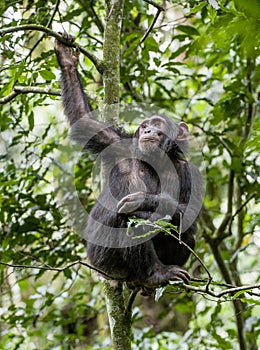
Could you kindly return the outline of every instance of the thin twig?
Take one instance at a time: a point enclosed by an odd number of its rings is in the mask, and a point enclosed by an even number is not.
[[[161,11],[164,11],[165,10],[164,7],[161,6],[155,2],[151,0],[143,0],[147,3],[150,4],[156,8]]]
[[[232,222],[235,218],[239,213],[251,200],[252,199],[256,196],[256,195],[255,191],[243,204],[239,207],[233,215],[232,218]]]
[[[197,287],[189,285],[185,285],[185,288],[192,291],[200,293],[204,293],[210,295],[214,297],[219,298],[227,294],[234,294],[241,291],[246,291],[254,289],[260,289],[260,284],[255,284],[257,285],[252,285],[244,286],[229,288],[225,290],[218,293],[216,293],[210,290],[204,289],[199,288],[201,287]]]
[[[231,231],[231,227],[233,222],[235,218],[241,211],[249,202],[252,198],[253,199],[256,195],[255,191],[247,200],[243,203],[242,204],[236,211],[232,216],[230,220],[229,229],[229,234]]]
[[[147,30],[143,37],[142,38],[140,42],[141,45],[146,39],[149,35],[153,29],[155,25],[158,18],[159,17],[162,10],[160,9],[158,9],[156,14],[150,26]]]
[[[127,312],[131,312],[132,308],[135,298],[138,293],[140,289],[136,289],[132,291],[127,302],[126,310]]]
[[[95,10],[94,6],[95,2],[93,1],[77,0],[85,11],[88,13],[91,19],[95,24],[99,30],[102,35],[104,32],[104,26],[98,15]]]
[[[0,261],[0,265],[3,265],[8,267],[17,268],[43,270],[48,271],[52,271],[63,272],[63,271],[72,267],[78,264],[84,266],[85,266],[101,274],[106,278],[110,279],[114,279],[112,277],[100,270],[92,266],[91,265],[80,260],[77,260],[68,265],[64,267],[59,268],[57,267],[52,267],[48,265],[42,266],[38,266],[18,264],[14,264],[6,263],[2,261]]]
[[[46,26],[48,28],[50,28],[55,16],[57,11],[58,11],[60,3],[60,0],[57,0],[54,11],[53,12]],[[33,52],[44,38],[45,36],[45,34],[43,34],[37,41],[30,50],[29,54],[27,56],[25,59],[26,60],[31,56]]]
[[[164,229],[165,232],[174,238],[181,244],[185,246],[195,257],[200,263],[203,267],[208,275],[210,283],[212,281],[212,277],[209,271],[206,266],[201,259],[192,248],[190,248],[188,244],[187,244],[179,238],[177,237],[168,230],[166,228],[166,230]],[[162,229],[161,226],[160,229]]]

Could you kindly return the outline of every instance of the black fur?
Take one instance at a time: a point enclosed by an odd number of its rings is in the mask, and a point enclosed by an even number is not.
[[[189,277],[186,271],[180,268],[188,259],[190,252],[186,247],[171,236],[161,232],[144,237],[144,233],[151,230],[151,227],[143,226],[127,230],[129,217],[148,219],[154,221],[168,215],[172,224],[179,226],[182,216],[181,238],[192,250],[195,244],[194,235],[196,231],[196,221],[201,205],[201,190],[200,177],[196,168],[184,159],[184,143],[177,143],[178,126],[167,117],[162,117],[167,125],[167,132],[161,137],[157,148],[151,152],[143,154],[138,145],[140,137],[140,127],[133,136],[124,133],[116,128],[96,120],[91,113],[92,109],[85,94],[76,68],[77,64],[76,56],[71,49],[56,41],[56,51],[62,74],[62,94],[65,111],[72,127],[71,135],[86,148],[97,154],[101,154],[102,160],[106,162],[107,179],[103,190],[90,213],[85,233],[89,260],[95,267],[116,279],[122,279],[145,290],[150,290],[171,280],[182,280],[188,283]],[[127,197],[131,192],[139,205],[130,212],[119,211],[124,205],[119,203],[123,198],[128,206],[131,200]],[[140,235],[142,238],[132,238]],[[176,231],[171,232],[176,235]]]

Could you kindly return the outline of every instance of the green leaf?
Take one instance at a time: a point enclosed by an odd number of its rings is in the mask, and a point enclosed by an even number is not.
[[[145,48],[149,50],[149,51],[160,52],[158,43],[153,37],[149,36],[145,41]]]
[[[72,275],[72,273],[70,269],[68,268],[67,268],[63,270],[64,276],[69,279],[71,279]]]
[[[171,60],[177,57],[189,48],[189,46],[191,45],[187,44],[182,46],[181,47],[171,54],[170,59]]]
[[[206,6],[207,6],[207,2],[202,1],[199,5],[194,7],[190,9],[190,11],[186,13],[186,16],[188,16],[192,14],[196,13],[200,11]]]
[[[34,115],[33,111],[28,115],[29,129],[31,131],[32,131],[34,127]]]
[[[218,125],[223,119],[223,112],[221,108],[222,107],[216,106],[213,111],[213,118],[211,120],[212,125]]]
[[[43,79],[45,79],[47,81],[55,80],[56,79],[56,75],[52,72],[48,70],[42,70],[39,72]]]
[[[243,290],[236,292],[233,297],[235,299],[239,297],[239,296],[244,294],[248,292],[251,292],[251,290]],[[246,299],[243,300],[248,303],[249,302],[249,298],[248,300]],[[256,301],[254,300],[253,300],[254,302]]]
[[[194,36],[192,35],[198,36],[199,34],[198,30],[194,27],[185,25],[178,25],[176,29],[189,35],[190,36]]]

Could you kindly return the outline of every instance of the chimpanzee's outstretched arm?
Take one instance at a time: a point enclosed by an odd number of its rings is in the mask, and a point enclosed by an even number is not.
[[[61,70],[62,95],[65,112],[69,120],[71,125],[86,114],[92,110],[87,97],[83,89],[82,83],[77,70],[78,61],[79,57],[79,53],[71,47],[67,46],[56,40],[55,45],[55,50],[57,57]],[[73,37],[66,34],[62,35],[71,41],[75,41]]]
[[[89,103],[88,98],[84,91],[80,77],[77,68],[79,55],[78,51],[56,40],[55,45],[55,50],[61,70],[62,78],[62,96],[65,112],[72,127],[71,133],[73,138],[85,146],[97,152],[99,152],[109,145],[121,139],[120,134],[113,128],[105,124],[94,119],[91,113],[92,109]],[[66,34],[62,34],[65,38],[71,41],[75,41],[73,37]]]

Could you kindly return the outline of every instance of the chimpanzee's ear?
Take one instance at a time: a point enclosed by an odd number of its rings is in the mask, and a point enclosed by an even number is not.
[[[139,126],[133,135],[133,138],[138,138],[139,139],[140,134],[139,130],[140,128]]]
[[[185,122],[180,122],[179,124],[178,122],[179,130],[176,140],[179,141],[184,141],[189,139],[189,135],[190,135],[188,126],[187,125]]]

